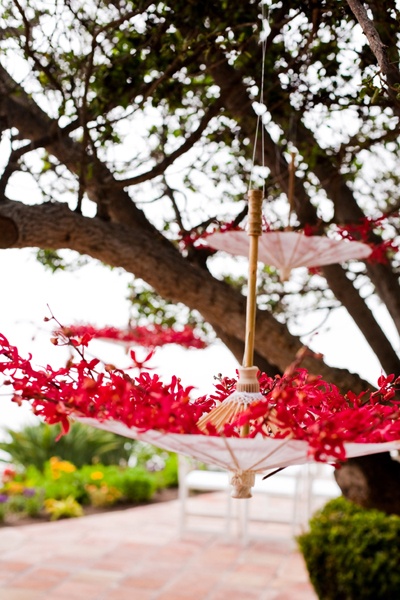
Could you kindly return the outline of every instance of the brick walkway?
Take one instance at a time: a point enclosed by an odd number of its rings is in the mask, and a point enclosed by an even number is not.
[[[202,530],[178,535],[179,501],[173,501],[69,520],[0,529],[0,600],[317,600],[309,582],[302,558],[297,551],[288,526],[277,527],[261,539],[250,538],[245,544],[236,538],[228,540],[215,530],[217,521],[205,518],[198,522]],[[192,500],[199,503],[215,502],[217,494],[206,494]]]

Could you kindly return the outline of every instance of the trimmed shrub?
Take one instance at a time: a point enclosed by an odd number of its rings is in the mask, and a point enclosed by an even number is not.
[[[118,490],[119,494],[115,499],[116,502],[125,503],[132,503],[136,504],[149,501],[156,490],[157,486],[153,474],[140,467],[133,467],[135,468],[111,466],[97,465],[95,466],[86,466],[79,470],[77,474],[83,487],[87,492],[89,486],[95,486],[99,488],[106,486],[110,489]]]
[[[310,530],[297,538],[299,547],[304,557],[311,581],[320,600],[393,600],[400,597],[400,516],[388,515],[378,510],[362,508],[344,498],[340,497],[329,502],[310,519]]]
[[[124,500],[131,503],[138,504],[148,502],[154,494],[157,488],[156,483],[151,473],[139,467],[136,467],[132,469],[127,469],[122,472],[113,480],[108,477],[107,482],[120,491]]]

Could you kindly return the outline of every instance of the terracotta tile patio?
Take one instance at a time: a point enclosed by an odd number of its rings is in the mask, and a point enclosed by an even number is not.
[[[193,525],[199,529],[180,535],[178,530],[179,514],[179,500],[75,519],[0,529],[0,600],[315,600],[316,596],[311,587],[301,555],[297,551],[289,526],[273,524],[257,539],[250,536],[245,543],[237,537],[226,538],[223,534],[220,519],[194,518]],[[208,501],[214,505],[219,498],[218,494],[204,494],[190,500],[206,509]]]

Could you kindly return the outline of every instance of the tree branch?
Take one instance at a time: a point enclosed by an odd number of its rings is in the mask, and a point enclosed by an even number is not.
[[[178,158],[190,150],[197,141],[200,140],[201,136],[211,120],[213,118],[218,114],[223,104],[221,99],[217,99],[205,113],[201,119],[199,125],[196,130],[187,137],[181,146],[148,171],[136,176],[122,180],[116,180],[116,184],[120,187],[126,187],[138,184],[156,177],[164,173],[167,168]]]
[[[374,25],[372,20],[368,16],[367,11],[362,3],[358,0],[346,0],[349,6],[361,27],[367,39],[371,49],[376,58],[381,72],[385,78],[387,83],[387,91],[389,96],[393,103],[393,109],[396,115],[400,116],[400,104],[397,98],[399,91],[395,86],[400,86],[400,72],[398,68],[388,60],[386,48],[381,39],[379,34]]]
[[[218,64],[210,63],[209,68],[216,82],[222,89],[221,95],[225,100],[225,105],[231,114],[240,124],[244,134],[250,137],[254,128],[255,118],[249,98],[240,76],[227,62],[223,63],[218,55]],[[364,215],[355,200],[342,175],[323,150],[319,149],[319,157],[314,169],[329,197],[334,203],[339,222],[358,222]],[[343,269],[337,265],[335,270],[324,270],[328,285],[333,287],[340,293],[337,283],[338,268],[342,271],[341,280],[346,290],[346,294],[342,294],[344,305],[356,320],[357,325],[362,327],[361,331],[367,339],[372,339],[368,330],[377,331],[379,327],[364,301],[355,289],[350,289],[351,284],[345,276]],[[389,268],[382,265],[367,264],[368,273],[379,294],[388,307],[389,312],[400,331],[400,299],[399,286],[396,276]],[[287,194],[289,190],[289,175],[288,164],[281,149],[265,131],[263,143],[259,142],[255,149],[259,161],[266,164],[275,180],[279,182],[282,190]],[[295,186],[294,207],[301,224],[317,224],[319,219],[301,180],[297,180]],[[392,356],[389,360],[386,350],[388,342],[382,331],[385,341],[382,347],[374,343],[373,348],[381,362],[385,362],[386,368],[397,363]],[[317,143],[310,131],[301,125],[301,142],[314,147]],[[364,317],[359,318],[353,309],[354,303],[358,306]],[[356,302],[355,295],[359,296]]]
[[[322,268],[323,273],[327,280],[330,288],[338,300],[341,302],[355,322],[379,360],[383,368],[387,374],[400,372],[400,361],[398,356],[382,329],[373,316],[373,314],[352,283],[346,276],[345,271],[338,265],[328,265]]]
[[[18,129],[23,138],[30,139],[33,145],[40,143],[75,175],[79,178],[82,156],[82,144],[65,135],[64,130],[60,128],[57,122],[49,117],[26,93],[23,88],[12,79],[4,68],[0,64],[0,117],[4,117],[10,125]],[[87,168],[91,173],[90,177],[86,176],[86,191],[90,200],[101,206],[106,206],[105,213],[110,215],[111,220],[124,222],[135,228],[145,228],[152,231],[154,236],[160,236],[159,232],[152,226],[143,213],[132,201],[129,195],[115,185],[116,181],[108,168],[94,157],[86,154]]]
[[[312,133],[300,121],[298,133],[303,146],[318,147],[318,155],[313,169],[328,197],[333,202],[335,213],[334,219],[337,224],[359,223],[365,216],[358,204],[341,171],[339,166],[318,144]],[[400,289],[398,277],[389,265],[383,265],[366,261],[367,272],[380,298],[385,304],[399,333],[400,331]],[[380,237],[371,233],[370,242],[377,244],[382,242]],[[301,197],[301,202],[310,202],[308,198]]]

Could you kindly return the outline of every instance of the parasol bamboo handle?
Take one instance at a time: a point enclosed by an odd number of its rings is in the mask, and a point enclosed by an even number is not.
[[[248,228],[247,232],[250,238],[249,255],[248,292],[246,311],[246,327],[245,348],[243,362],[243,367],[249,367],[253,366],[254,354],[255,332],[256,310],[257,265],[258,261],[258,239],[262,233],[262,212],[261,212],[263,197],[263,192],[260,190],[249,190],[249,213]]]

